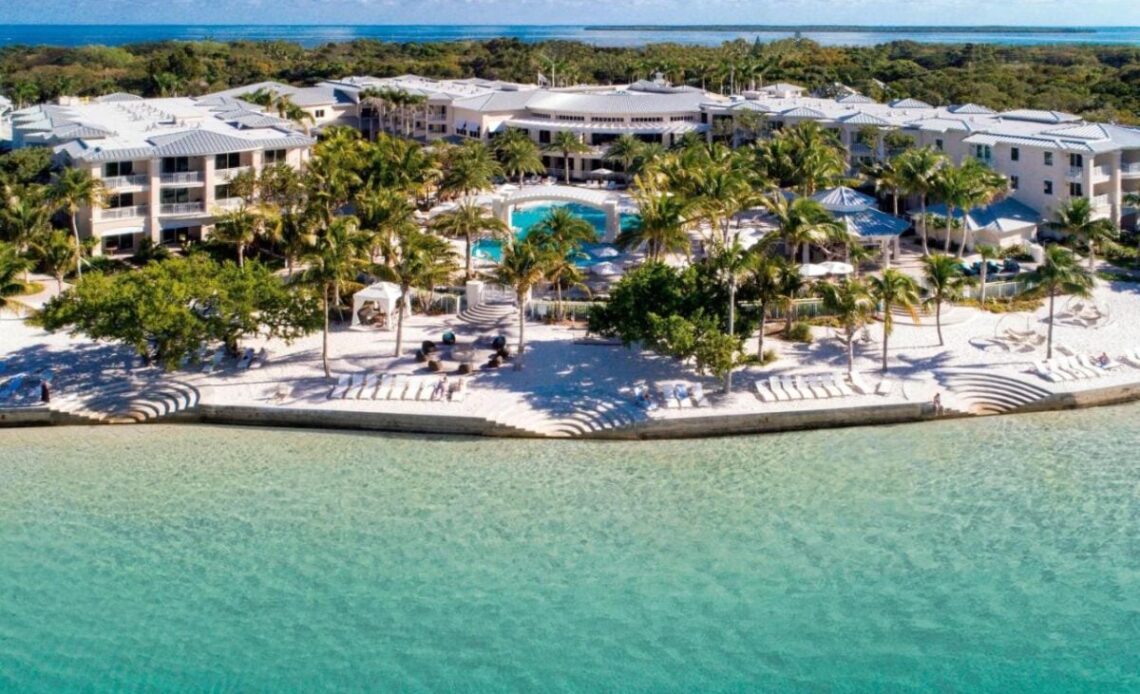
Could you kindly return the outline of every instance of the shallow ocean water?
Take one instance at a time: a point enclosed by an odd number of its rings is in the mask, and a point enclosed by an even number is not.
[[[695,441],[606,443],[481,440],[215,427],[159,426],[4,430],[0,439],[0,691],[112,690],[691,691],[1123,691],[1140,689],[1140,435],[1134,425],[1140,406],[1065,413]]]

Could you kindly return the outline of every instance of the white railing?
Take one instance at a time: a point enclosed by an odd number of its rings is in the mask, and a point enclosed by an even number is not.
[[[137,187],[149,185],[149,176],[144,174],[135,175],[115,176],[102,179],[102,184],[109,189],[119,189],[127,187]]]
[[[215,200],[215,207],[225,210],[233,210],[239,208],[243,201],[241,197],[232,197],[230,198],[224,198]]]
[[[1090,200],[1092,206],[1095,208],[1109,207],[1110,203],[1110,198],[1108,194],[1092,196]]]
[[[178,203],[162,204],[160,207],[160,214],[165,215],[174,215],[195,214],[204,212],[204,202],[187,202],[185,203]]]
[[[1080,179],[1083,175],[1083,171],[1084,171],[1082,167],[1069,167],[1066,174],[1067,178],[1072,179]]]
[[[147,209],[147,205],[138,205],[123,207],[101,209],[99,215],[100,219],[116,219],[133,218],[145,216]]]
[[[987,281],[985,288],[985,293],[987,301],[995,299],[1010,299],[1018,296],[1036,285],[1025,280],[998,280],[996,281]],[[963,296],[968,299],[979,299],[981,295],[981,288],[980,283],[966,286],[962,292]]]
[[[1094,179],[1106,179],[1112,176],[1112,166],[1108,164],[1105,164],[1094,168]]]
[[[251,166],[242,166],[238,167],[217,170],[216,174],[220,182],[227,182],[239,175],[253,170]]]
[[[171,184],[177,184],[200,183],[203,181],[203,173],[195,170],[190,172],[185,172],[161,174],[160,179],[160,183],[164,185]]]
[[[1126,175],[1140,175],[1140,162],[1128,162],[1126,163],[1122,163],[1121,168],[1121,172]]]

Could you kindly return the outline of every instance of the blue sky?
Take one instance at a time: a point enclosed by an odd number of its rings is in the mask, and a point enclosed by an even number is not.
[[[931,24],[1108,25],[1140,25],[1140,3],[1135,0],[403,0],[31,0],[0,0],[0,23],[47,23],[334,24],[477,24],[702,23]]]

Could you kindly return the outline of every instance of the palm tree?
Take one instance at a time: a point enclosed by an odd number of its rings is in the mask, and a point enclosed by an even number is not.
[[[454,259],[454,252],[447,241],[415,229],[409,229],[400,236],[398,247],[398,257],[392,265],[384,270],[399,284],[401,293],[397,303],[397,331],[394,355],[398,357],[402,349],[403,329],[403,321],[410,291],[413,286],[424,285],[434,287],[449,276],[456,266]]]
[[[874,306],[869,288],[864,280],[854,279],[843,279],[839,283],[821,282],[815,288],[823,300],[824,306],[842,326],[844,333],[844,340],[847,359],[847,373],[852,374],[854,366],[854,345],[856,336],[866,324],[873,312]]]
[[[787,262],[777,256],[772,256],[765,252],[754,250],[750,255],[748,268],[749,276],[749,286],[754,294],[758,305],[759,323],[759,329],[757,347],[757,358],[762,360],[764,355],[765,326],[767,314],[767,307],[772,303],[777,301],[781,291],[781,278],[784,272],[782,266]]]
[[[544,149],[549,152],[560,153],[563,158],[564,166],[564,180],[569,185],[571,168],[570,157],[574,154],[581,154],[589,152],[590,148],[582,139],[580,135],[571,131],[558,131],[553,134],[550,142]]]
[[[517,176],[520,187],[523,183],[525,175],[544,173],[546,169],[542,161],[541,152],[537,144],[527,135],[526,131],[519,129],[510,129],[496,139],[494,147],[499,159],[504,173],[508,176]]]
[[[984,307],[986,296],[986,291],[987,277],[989,261],[1000,257],[1000,250],[995,246],[988,244],[978,244],[974,249],[981,255],[980,275],[979,304]]]
[[[465,242],[465,279],[469,280],[473,277],[472,266],[472,245],[474,240],[488,235],[500,238],[504,238],[509,235],[510,229],[508,225],[494,216],[486,208],[471,201],[467,201],[459,204],[456,208],[436,216],[431,222],[431,228],[434,232],[453,238],[463,238]]]
[[[82,247],[79,236],[77,219],[79,210],[85,207],[93,208],[102,206],[105,189],[101,181],[94,178],[89,169],[65,168],[56,176],[49,193],[49,198],[56,204],[58,209],[68,214],[73,235],[78,246]],[[81,255],[76,256],[76,277],[82,277],[82,264]]]
[[[355,199],[355,209],[363,230],[372,234],[371,250],[374,258],[378,250],[389,264],[395,253],[395,247],[400,236],[410,230],[419,228],[415,215],[415,209],[404,191],[394,188],[380,188],[369,185],[360,190]]]
[[[360,232],[356,217],[335,217],[317,237],[316,242],[307,255],[309,263],[302,276],[304,281],[319,288],[321,295],[323,314],[322,363],[326,377],[331,376],[328,359],[329,318],[331,302],[335,300],[339,306],[340,288],[344,282],[352,280],[365,263],[365,251],[368,241],[368,236]]]
[[[494,177],[501,174],[501,168],[486,146],[478,141],[470,140],[452,151],[447,161],[441,184],[441,190],[461,196],[464,199],[472,193],[491,189]]]
[[[231,245],[235,247],[239,267],[244,267],[244,259],[246,250],[257,240],[259,228],[259,219],[257,214],[249,209],[239,209],[225,213],[217,219],[212,235],[215,240],[226,245]]]
[[[1080,197],[1071,199],[1058,209],[1049,225],[1052,228],[1085,241],[1089,247],[1088,266],[1090,270],[1094,267],[1097,245],[1117,237],[1117,229],[1110,219],[1094,219],[1091,203],[1088,198]]]
[[[923,302],[925,307],[934,306],[939,347],[945,345],[941,327],[941,309],[943,303],[961,300],[967,280],[963,274],[960,262],[948,255],[935,254],[922,258],[924,281],[929,295]]]
[[[1058,245],[1047,246],[1044,261],[1030,275],[1030,280],[1043,288],[1049,297],[1049,309],[1047,341],[1047,359],[1052,359],[1055,298],[1060,294],[1065,293],[1083,297],[1089,296],[1094,282],[1092,273],[1079,265],[1074,254],[1069,250]]]
[[[627,182],[631,181],[634,174],[634,168],[641,154],[643,143],[631,135],[624,134],[610,144],[603,157],[605,161],[613,163],[620,167]]]
[[[554,284],[558,309],[558,320],[562,319],[564,315],[562,299],[562,281],[575,278],[580,282],[580,274],[574,261],[583,258],[582,244],[597,242],[597,232],[593,225],[584,219],[574,214],[567,207],[554,207],[548,215],[529,230],[528,235],[537,235],[534,242],[549,252],[551,259],[550,265],[547,270],[547,279]]]
[[[529,235],[526,239],[508,244],[504,249],[503,256],[496,272],[496,279],[501,284],[513,287],[515,291],[519,325],[516,368],[521,370],[525,344],[525,309],[532,288],[545,278],[549,266],[555,259],[549,250],[534,242]]]
[[[965,188],[964,193],[959,200],[963,210],[971,210],[977,207],[987,205],[1005,193],[1008,189],[1009,182],[1006,178],[989,167],[978,159],[969,158],[958,168],[968,184]],[[967,245],[972,245],[972,236],[973,232],[963,219],[963,228],[962,241],[958,250],[958,258],[962,259]]]
[[[34,242],[50,229],[50,211],[45,203],[42,186],[27,186],[20,188],[14,188],[7,200],[7,204],[0,212],[0,221],[7,240],[14,244],[18,252],[26,255]],[[29,281],[28,270],[25,270],[25,284]]]
[[[664,254],[679,252],[688,253],[690,246],[687,228],[691,204],[684,196],[667,193],[643,191],[637,195],[639,215],[636,224],[620,232],[615,241],[617,246],[625,250],[633,249],[646,244],[647,258],[651,261],[659,261]]]
[[[899,213],[899,195],[904,186],[898,168],[896,158],[885,162],[877,162],[868,166],[864,167],[864,173],[873,180],[875,192],[879,195],[890,194],[892,201],[892,214],[897,217]]]
[[[794,260],[800,247],[812,243],[819,244],[846,232],[845,228],[817,201],[806,197],[799,197],[790,201],[781,193],[777,192],[763,199],[764,204],[772,213],[778,227],[777,234],[782,239],[790,260]]]
[[[62,230],[52,230],[32,243],[31,252],[45,271],[56,280],[58,291],[63,292],[63,280],[67,273],[75,264],[76,258],[80,252],[73,239],[68,233]]]
[[[0,243],[0,309],[11,308],[15,303],[10,297],[22,294],[25,290],[24,284],[18,280],[18,275],[26,270],[28,262],[18,251],[15,247],[9,244]]]
[[[888,339],[893,330],[893,308],[897,306],[907,311],[914,321],[918,322],[917,306],[920,302],[918,285],[913,278],[893,268],[884,270],[882,277],[870,277],[871,295],[881,306],[883,321],[883,339],[882,370],[884,374],[888,369]]]
[[[736,297],[740,281],[751,272],[753,267],[751,257],[735,238],[730,245],[723,247],[720,251],[712,260],[718,275],[728,288],[727,333],[729,337],[735,337]],[[732,383],[732,368],[728,368],[725,373],[724,380],[724,393],[731,393]]]
[[[909,195],[919,196],[920,206],[920,227],[924,255],[929,255],[926,212],[927,196],[936,188],[939,170],[947,163],[946,157],[930,147],[907,150],[895,159],[902,191]]]

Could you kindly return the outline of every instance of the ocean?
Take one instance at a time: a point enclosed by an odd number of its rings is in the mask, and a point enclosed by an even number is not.
[[[1136,405],[1083,411],[709,440],[620,443],[463,439],[195,426],[154,426],[0,430],[0,691],[487,691],[1056,692],[1140,690],[1140,432]]]
[[[687,27],[670,29],[663,27],[592,27],[581,25],[541,26],[489,25],[126,25],[0,25],[0,45],[44,45],[71,46],[92,44],[115,45],[164,40],[284,40],[310,47],[327,43],[366,39],[402,42],[447,41],[509,37],[528,42],[559,39],[579,41],[599,46],[634,46],[660,42],[713,45],[737,38],[768,41],[796,36],[797,27]],[[1018,45],[1037,45],[1058,43],[1140,45],[1140,27],[1084,27],[1077,29],[1000,27],[965,29],[952,27],[800,27],[797,33],[824,45],[865,46],[901,40],[935,43],[972,43]]]

